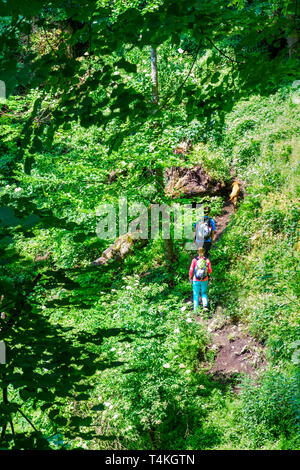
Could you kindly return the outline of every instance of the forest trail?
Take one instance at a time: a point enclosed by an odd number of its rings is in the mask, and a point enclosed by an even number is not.
[[[228,224],[231,216],[234,211],[234,207],[232,203],[228,201],[223,207],[222,212],[219,216],[214,217],[215,222],[216,224],[215,243],[216,245],[218,241],[222,235]]]
[[[242,324],[232,324],[229,318],[224,315],[222,307],[219,305],[213,313],[212,319],[202,315],[194,315],[194,319],[206,327],[211,336],[211,344],[210,349],[215,353],[215,358],[213,366],[207,364],[207,372],[215,378],[225,380],[232,379],[238,374],[245,374],[251,377],[256,377],[259,371],[266,366],[264,347],[249,334],[246,327]],[[234,211],[233,203],[227,201],[223,207],[222,213],[214,218],[216,225],[215,247],[220,240],[227,226]],[[238,393],[239,387],[234,385],[233,392]],[[188,299],[188,303],[192,305],[192,294]],[[213,253],[214,245],[211,250]]]

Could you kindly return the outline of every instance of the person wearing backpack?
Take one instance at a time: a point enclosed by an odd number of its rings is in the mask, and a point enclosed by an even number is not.
[[[194,232],[195,230],[194,238],[194,242],[197,248],[204,247],[205,257],[209,257],[209,251],[213,242],[215,235],[216,228],[214,219],[209,216],[210,212],[210,207],[206,206],[204,209],[204,216],[203,220],[199,220],[194,226]]]
[[[199,304],[199,296],[201,290],[201,297],[204,310],[208,310],[208,302],[207,291],[208,287],[209,277],[212,272],[211,264],[209,259],[205,256],[205,252],[204,247],[198,248],[198,255],[192,260],[189,271],[189,278],[193,285],[193,301],[194,311],[196,314]]]

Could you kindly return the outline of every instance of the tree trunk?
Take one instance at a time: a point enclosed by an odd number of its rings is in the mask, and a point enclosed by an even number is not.
[[[168,271],[172,272],[174,264],[176,263],[177,259],[175,253],[173,241],[170,235],[170,238],[166,239],[163,240],[164,244],[164,253]],[[155,181],[157,190],[158,198],[158,202],[160,203],[162,202],[162,198],[164,195],[164,187],[163,168],[160,166],[158,166],[155,171]]]
[[[84,55],[85,52],[88,52],[89,48],[89,41],[85,41],[83,42],[79,40],[74,44],[72,44],[72,38],[76,32],[84,28],[85,24],[71,18],[69,18],[62,22],[62,28],[68,32],[70,36],[67,42],[66,50],[66,54],[69,59],[75,59]]]
[[[66,51],[67,53],[67,57],[70,59],[74,59],[75,57],[75,48],[73,44],[71,44],[71,39],[74,33],[74,29],[71,21],[70,19],[66,21],[66,26],[65,28],[70,35],[70,37],[67,43]]]
[[[157,58],[156,49],[151,46],[151,67],[152,89],[152,98],[153,102],[158,104],[159,100],[158,72],[157,67]],[[168,239],[164,239],[164,253],[167,266],[168,269],[171,273],[176,258],[173,241],[171,237]],[[159,201],[160,203],[164,195],[164,191],[165,187],[164,182],[163,168],[159,165],[155,170],[155,182]]]
[[[295,20],[295,16],[297,12],[295,12],[295,15],[287,14],[287,22],[289,27],[288,30],[287,37],[287,41],[288,51],[289,57],[295,56],[299,48],[299,32],[297,28],[297,24]]]

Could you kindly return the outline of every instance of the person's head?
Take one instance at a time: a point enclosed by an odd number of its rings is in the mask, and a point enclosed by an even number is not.
[[[205,206],[204,209],[204,216],[208,216],[210,213],[210,207],[209,206]]]
[[[204,247],[200,247],[200,249],[199,247],[197,251],[199,256],[199,257],[203,257],[204,255],[204,251],[205,253]]]

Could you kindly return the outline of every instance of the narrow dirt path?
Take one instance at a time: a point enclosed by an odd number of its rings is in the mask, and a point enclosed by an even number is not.
[[[207,373],[217,379],[227,380],[239,375],[245,374],[252,377],[256,377],[259,371],[266,366],[265,354],[264,349],[254,338],[250,336],[245,325],[240,323],[236,325],[231,323],[229,318],[224,315],[222,307],[218,306],[213,314],[212,318],[202,315],[194,317],[197,321],[205,326],[210,333],[212,338],[212,342],[210,348],[215,353],[215,360],[212,367],[208,365]],[[223,208],[222,214],[214,218],[216,225],[215,247],[219,243],[234,211],[233,204],[227,202]],[[192,294],[188,299],[188,303],[192,305]],[[237,384],[233,389],[237,394],[239,389]],[[214,244],[210,252],[213,253]]]

